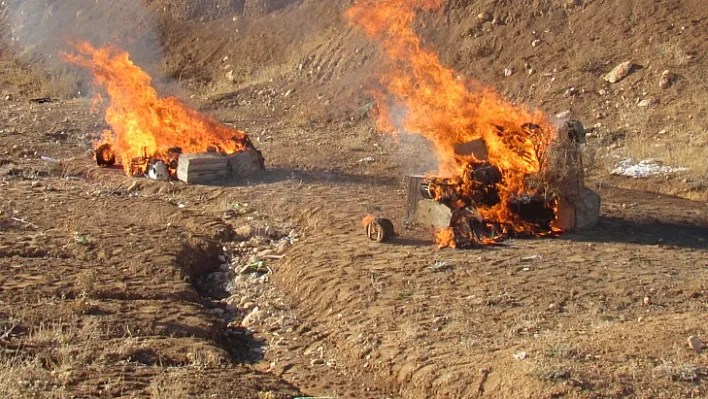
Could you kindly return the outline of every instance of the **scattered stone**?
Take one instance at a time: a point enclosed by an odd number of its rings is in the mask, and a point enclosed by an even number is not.
[[[648,107],[655,104],[656,102],[656,100],[652,98],[646,98],[648,99],[641,100],[638,104],[639,107]]]
[[[236,81],[236,77],[233,70],[230,70],[226,73],[226,77],[227,81],[231,82],[235,82]]]
[[[571,115],[571,111],[569,110],[558,113],[558,114],[554,115],[559,119],[569,119]]]
[[[530,262],[543,259],[542,258],[542,256],[538,255],[533,255],[529,256],[526,256],[521,258],[521,262],[527,263],[525,262]]]
[[[242,327],[249,328],[259,321],[264,317],[263,313],[258,307],[254,307],[252,311],[242,320],[241,325]]]
[[[276,246],[275,247],[275,254],[278,255],[282,255],[291,247],[291,243],[287,240],[283,240],[279,242],[278,242]]]
[[[514,358],[517,360],[523,360],[527,357],[527,353],[525,351],[521,351],[521,352],[514,353]]]
[[[5,100],[7,101],[11,101],[13,100],[13,96],[11,94],[7,94],[9,95],[6,95]]]
[[[244,225],[236,229],[235,232],[240,238],[248,240],[254,237],[256,232],[254,228],[252,226],[248,225]]]
[[[372,163],[376,162],[376,159],[373,157],[365,157],[367,158],[363,158],[358,161],[359,164],[368,163]]]
[[[531,47],[536,47],[540,45],[543,42],[539,39],[535,39],[536,40],[533,40],[531,45],[533,46]]]
[[[662,72],[659,83],[659,87],[662,89],[666,89],[670,87],[672,85],[675,78],[675,75],[671,72],[668,70],[666,70]]]
[[[698,337],[692,336],[690,336],[687,341],[688,345],[692,349],[697,353],[701,353],[702,349],[703,349],[703,345],[701,341]]]
[[[43,184],[39,181],[34,181],[31,183],[31,187],[34,188],[40,187]]]
[[[575,88],[573,87],[566,90],[563,95],[563,98],[575,97],[578,93],[579,91]]]
[[[482,12],[477,15],[477,19],[482,22],[486,22],[492,20],[492,18],[493,18],[491,14],[485,11],[483,12]]]
[[[505,77],[509,77],[513,75],[514,71],[512,68],[508,68],[504,69],[504,75]]]
[[[648,306],[651,305],[652,301],[651,296],[645,296],[643,300],[643,304],[644,306]]]
[[[629,75],[633,69],[634,65],[631,61],[627,61],[618,65],[610,72],[603,78],[610,83],[616,83],[620,81]]]
[[[323,359],[314,359],[309,363],[313,366],[318,365],[323,365],[325,364],[325,360]]]

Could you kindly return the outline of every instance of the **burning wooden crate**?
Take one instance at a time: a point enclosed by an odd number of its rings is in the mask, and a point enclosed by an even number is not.
[[[504,174],[501,169],[489,162],[485,142],[478,140],[460,145],[455,150],[456,155],[461,161],[461,175],[446,178],[418,175],[406,177],[408,197],[406,219],[432,229],[436,231],[436,239],[441,247],[467,248],[496,242],[508,236],[544,236],[591,227],[599,219],[600,197],[594,192],[584,187],[583,169],[579,146],[584,140],[584,132],[580,122],[572,121],[561,126],[553,142],[540,146],[533,155],[540,165],[536,173],[522,175],[520,182],[504,181],[513,178]],[[527,124],[521,129],[529,134],[523,137],[533,137],[535,125]],[[509,184],[522,185],[524,190],[509,190]],[[545,136],[545,132],[540,132],[537,137]],[[506,184],[505,190],[499,190]]]
[[[201,184],[210,183],[237,178],[246,177],[264,169],[263,159],[259,152],[252,150],[247,150],[228,155],[223,155],[215,153],[183,154],[179,156],[177,170],[177,178],[181,181],[191,184]]]

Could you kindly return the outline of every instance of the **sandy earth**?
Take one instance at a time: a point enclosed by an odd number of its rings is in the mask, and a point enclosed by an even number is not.
[[[235,18],[221,7],[204,16],[175,2],[173,18],[182,22],[166,31],[163,70],[182,81],[184,94],[197,108],[248,132],[265,157],[268,171],[243,181],[201,187],[125,177],[120,170],[95,168],[89,156],[90,143],[105,126],[100,114],[90,114],[90,99],[80,98],[35,105],[27,100],[46,93],[20,80],[16,62],[3,58],[0,142],[0,393],[4,397],[292,398],[301,395],[347,398],[708,398],[708,359],[687,346],[689,335],[708,343],[708,208],[695,167],[685,174],[636,181],[593,169],[588,185],[603,196],[602,217],[596,228],[551,239],[513,240],[498,246],[469,251],[437,250],[428,232],[403,224],[405,193],[402,179],[428,151],[423,146],[377,134],[366,113],[370,100],[366,91],[380,67],[375,46],[347,27],[340,17],[346,2],[329,7],[318,1],[295,2],[259,19]],[[498,86],[504,93],[553,113],[570,109],[589,126],[601,123],[589,140],[591,150],[621,152],[632,135],[664,145],[700,149],[705,137],[705,78],[705,10],[701,1],[612,3],[586,0],[585,5],[456,1],[441,14],[426,17],[425,39],[440,50],[443,60],[462,72]],[[230,301],[201,284],[223,275],[224,252],[238,251],[241,267],[252,255],[273,255],[262,227],[271,226],[280,238],[298,236],[281,254],[268,259],[269,273],[243,274]],[[386,245],[367,242],[360,219],[370,213],[393,219],[400,238]],[[614,42],[645,67],[613,87],[599,77],[625,58],[609,45]],[[684,78],[667,91],[657,89],[658,73],[669,66]],[[648,96],[659,97],[659,106],[641,113],[624,105]],[[504,17],[506,24],[479,23],[476,15],[483,10]],[[223,82],[227,65],[240,55],[236,82]],[[530,46],[535,31],[543,33],[544,52]],[[505,80],[498,75],[510,65],[521,72]],[[562,97],[570,85],[584,90],[579,96]],[[259,227],[251,240],[242,235],[244,226]],[[295,23],[307,15],[314,16],[311,26]],[[249,211],[227,217],[226,211],[240,210],[245,203]],[[256,305],[262,313],[243,322]],[[524,75],[524,61],[538,72]]]

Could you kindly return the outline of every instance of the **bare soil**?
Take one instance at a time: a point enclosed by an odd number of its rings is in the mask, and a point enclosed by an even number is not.
[[[341,19],[347,1],[274,2],[271,12],[249,17],[239,2],[219,2],[219,7],[200,7],[198,2],[147,2],[157,13],[165,54],[157,68],[181,84],[182,94],[203,111],[248,132],[266,159],[268,171],[244,181],[201,187],[124,177],[120,170],[95,168],[89,156],[90,143],[105,126],[87,98],[74,98],[83,78],[24,63],[15,46],[2,47],[0,115],[0,392],[4,397],[196,397],[291,398],[302,395],[348,398],[708,398],[708,359],[687,346],[689,335],[708,341],[708,212],[705,179],[706,53],[706,10],[702,1],[448,2],[444,11],[421,17],[426,44],[437,48],[446,63],[517,100],[552,113],[568,110],[593,130],[588,143],[589,185],[603,196],[602,219],[596,228],[554,239],[515,240],[476,251],[437,250],[428,232],[404,224],[403,176],[419,167],[411,154],[426,154],[426,147],[377,134],[367,113],[382,62],[375,47]],[[238,288],[270,315],[244,328],[219,316],[228,306],[196,283],[220,269],[220,255],[246,241],[234,232],[245,225],[300,231],[302,236],[280,259],[270,259],[268,279]],[[607,155],[652,157],[691,167],[686,173],[638,181],[610,176]],[[359,219],[369,213],[393,218],[400,237],[387,245],[367,242]],[[643,66],[623,81],[612,86],[600,77],[625,59]],[[667,90],[658,89],[662,70],[670,69],[681,77]],[[225,219],[235,203],[248,205],[252,212]],[[657,98],[653,108],[637,108],[636,99]],[[28,102],[41,94],[57,99],[44,105]],[[498,24],[477,19],[483,10],[498,19]],[[241,321],[248,310],[240,303],[234,305]],[[518,71],[504,79],[504,68]],[[563,96],[573,86],[579,94]]]

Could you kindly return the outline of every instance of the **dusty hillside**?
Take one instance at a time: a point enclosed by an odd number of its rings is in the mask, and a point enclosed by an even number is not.
[[[663,179],[650,182],[653,189],[694,198],[705,197],[707,167],[701,157],[708,145],[704,130],[708,104],[706,44],[708,33],[703,27],[707,13],[702,1],[521,1],[449,1],[441,11],[421,15],[420,23],[426,46],[437,51],[443,61],[467,77],[493,87],[511,99],[554,115],[562,113],[583,121],[591,133],[589,169],[603,179],[620,158],[656,159],[666,164],[689,167],[690,171],[668,182]],[[146,1],[159,24],[158,30],[164,56],[153,60],[167,76],[212,102],[235,109],[238,119],[284,118],[297,125],[328,123],[370,123],[365,115],[372,106],[369,91],[377,88],[378,76],[387,70],[375,43],[368,41],[342,17],[350,1],[307,1],[225,0],[217,2],[171,1]],[[632,74],[618,83],[610,84],[602,78],[618,64],[630,60],[635,66]],[[673,78],[669,87],[659,88],[662,73],[668,70]],[[635,180],[620,179],[619,184],[635,186]]]
[[[431,159],[425,143],[404,136],[398,141],[375,132],[373,95],[387,66],[379,48],[342,17],[352,0],[123,0],[117,3],[88,0],[6,0],[0,6],[0,88],[0,397],[73,397],[178,398],[195,397],[292,398],[299,394],[336,398],[703,398],[708,394],[706,352],[687,347],[690,335],[706,342],[708,298],[706,118],[708,111],[708,13],[703,0],[530,0],[446,1],[442,10],[419,15],[415,23],[427,46],[463,77],[493,88],[517,103],[582,120],[589,131],[585,158],[590,186],[603,196],[602,217],[596,228],[551,239],[511,240],[499,246],[469,251],[437,250],[428,231],[402,223],[406,198],[401,176]],[[248,180],[206,187],[128,177],[119,170],[97,168],[88,153],[105,124],[102,113],[91,113],[91,77],[61,61],[57,50],[70,51],[66,37],[104,44],[117,39],[153,77],[161,93],[175,94],[223,123],[245,130],[266,158],[267,172]],[[638,180],[609,174],[625,157],[689,168],[681,172]],[[400,237],[387,245],[366,242],[359,219],[372,212],[393,219]],[[614,84],[602,78],[625,60],[635,65],[628,76]],[[659,83],[666,69],[672,77],[662,88]],[[27,101],[46,96],[49,102]]]

